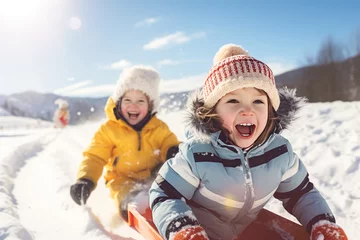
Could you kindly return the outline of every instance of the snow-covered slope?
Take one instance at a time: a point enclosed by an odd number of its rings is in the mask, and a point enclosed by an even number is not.
[[[4,109],[0,107],[0,116],[8,116],[11,114],[9,112]]]
[[[51,126],[52,126],[52,122],[40,120],[41,119],[36,119],[23,117],[13,116],[7,115],[9,116],[2,116],[0,119],[0,129],[7,130],[12,130],[16,129],[21,130],[27,129],[28,130],[33,130],[37,128],[47,128]]]
[[[107,99],[105,98],[86,98],[68,97],[64,97],[54,94],[44,94],[31,91],[21,93],[13,94],[9,96],[1,97],[0,106],[12,115],[52,121],[53,115],[57,107],[55,101],[60,98],[64,99],[69,102],[70,116],[70,124],[75,124],[84,122],[88,120],[97,120],[105,116],[103,109]]]
[[[98,187],[92,194],[86,207],[80,207],[73,203],[69,195],[69,186],[74,183],[77,169],[81,159],[81,154],[88,144],[94,132],[99,126],[100,122],[71,126],[62,130],[54,129],[50,127],[34,128],[30,131],[23,127],[10,130],[0,129],[0,239],[113,239],[122,240],[143,239],[140,235],[120,222],[115,207],[107,194],[102,180],[99,181]],[[350,239],[360,239],[360,160],[360,129],[357,114],[360,110],[360,102],[311,103],[303,109],[301,116],[293,125],[290,131],[283,132],[293,144],[294,149],[305,164],[310,174],[310,178],[327,200],[336,217],[337,221],[346,231]],[[183,122],[183,112],[173,112],[160,116],[180,138],[184,141]],[[276,200],[272,200],[266,207],[287,217],[291,218]],[[6,122],[9,127],[14,121],[4,117],[0,117],[0,122]],[[100,218],[102,225],[95,219]]]
[[[52,121],[54,113],[57,107],[55,101],[60,98],[66,100],[69,104],[70,116],[70,125],[82,123],[89,120],[98,120],[106,116],[103,109],[108,98],[107,97],[97,98],[89,98],[65,97],[54,94],[49,94],[39,93],[31,91],[21,93],[13,94],[9,96],[0,95],[0,116],[7,115],[19,116]],[[189,92],[176,92],[174,93],[165,93],[161,94],[160,110],[164,113],[178,111],[184,108],[187,98]]]

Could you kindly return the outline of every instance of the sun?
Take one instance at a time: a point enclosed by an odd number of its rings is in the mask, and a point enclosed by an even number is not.
[[[39,16],[43,16],[43,13],[47,11],[49,6],[52,1],[50,0],[0,0],[0,21],[8,27],[15,27],[30,24],[34,22],[34,20],[38,20]]]

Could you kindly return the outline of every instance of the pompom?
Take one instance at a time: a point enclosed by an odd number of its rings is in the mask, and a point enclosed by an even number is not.
[[[223,45],[218,51],[214,57],[213,61],[213,65],[215,65],[221,61],[229,57],[239,55],[248,55],[248,52],[240,46],[239,45],[231,44],[225,44],[227,45]]]
[[[59,108],[68,108],[69,105],[67,101],[63,99],[59,98],[55,100],[54,104],[58,105]]]

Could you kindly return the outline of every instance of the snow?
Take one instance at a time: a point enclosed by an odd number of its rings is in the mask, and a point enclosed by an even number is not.
[[[0,239],[20,239],[24,240],[37,239],[91,239],[143,240],[140,235],[121,221],[116,211],[115,205],[109,196],[101,178],[98,183],[96,190],[92,193],[86,206],[78,206],[72,200],[69,193],[70,185],[74,183],[78,167],[82,157],[82,153],[89,143],[93,134],[102,122],[93,122],[80,125],[70,126],[64,129],[53,129],[52,123],[28,118],[5,116],[0,116]],[[292,126],[291,130],[287,130],[283,133],[291,142],[295,151],[305,164],[310,174],[310,179],[326,199],[336,218],[338,223],[345,231],[350,239],[360,239],[360,160],[360,124],[359,119],[356,115],[360,112],[360,102],[335,102],[331,103],[312,103],[306,106],[301,113],[300,117]],[[181,140],[185,139],[184,131],[183,112],[174,111],[158,116],[164,120]],[[295,219],[286,212],[277,200],[272,199],[266,208],[293,220]],[[145,197],[140,198],[146,202]]]
[[[9,116],[10,114],[10,113],[6,111],[6,110],[1,107],[0,108],[0,116]]]
[[[10,116],[2,116],[0,119],[0,129],[4,131],[9,131],[15,130],[15,132],[19,132],[15,129],[20,128],[22,130],[26,129],[26,131],[33,131],[37,128],[41,128],[48,127],[52,126],[52,123],[38,119],[29,118],[13,116],[9,115]],[[22,133],[25,131],[21,131]]]

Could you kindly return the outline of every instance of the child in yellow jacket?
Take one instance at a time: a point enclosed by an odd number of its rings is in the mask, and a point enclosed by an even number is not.
[[[76,183],[71,186],[70,193],[73,200],[79,205],[85,204],[91,193],[95,188],[98,180],[101,176],[105,166],[106,170],[104,175],[106,187],[110,189],[110,196],[115,200],[121,214],[127,221],[127,203],[134,192],[138,191],[136,186],[151,182],[160,166],[169,158],[177,154],[179,142],[175,134],[169,130],[168,125],[156,117],[160,99],[159,88],[160,77],[157,71],[151,67],[141,66],[137,66],[124,70],[112,96],[108,99],[105,110],[108,119],[100,127],[95,134],[90,144],[83,154],[83,158],[78,171]]]

